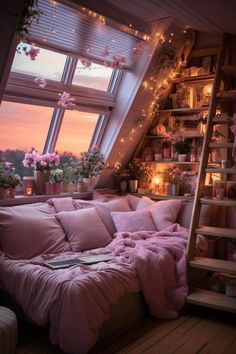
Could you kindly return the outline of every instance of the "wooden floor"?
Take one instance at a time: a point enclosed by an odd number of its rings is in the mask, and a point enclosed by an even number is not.
[[[116,353],[123,354],[127,353],[132,354],[138,354],[142,353],[149,354],[169,354],[173,353],[178,354],[195,354],[199,353],[203,354],[210,353],[218,354],[222,353],[227,354],[236,354],[236,316],[231,314],[199,307],[193,305],[185,308],[178,319],[169,321],[160,321],[149,318],[143,320],[120,334],[99,343],[91,350],[89,354],[109,354]],[[50,344],[48,337],[48,332],[28,324],[20,324],[19,333],[19,342],[17,354],[62,354],[62,351]]]

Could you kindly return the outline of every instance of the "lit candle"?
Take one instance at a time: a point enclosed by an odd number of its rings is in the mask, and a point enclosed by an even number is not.
[[[29,196],[33,195],[33,189],[34,177],[30,176],[26,176],[24,177],[23,178],[23,194],[27,196]]]
[[[33,188],[30,187],[26,188],[26,194],[27,196],[31,196],[32,194],[32,189]]]

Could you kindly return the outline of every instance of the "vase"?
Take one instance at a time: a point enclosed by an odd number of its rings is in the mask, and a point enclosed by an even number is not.
[[[136,193],[138,188],[138,180],[129,180],[129,191],[132,193]]]
[[[8,191],[8,198],[15,198],[16,192],[16,188],[9,188]]]
[[[35,172],[34,170],[34,176],[35,188],[35,192],[37,195],[41,195],[46,193],[46,182],[48,182],[49,176],[49,171],[40,171],[36,170]]]
[[[50,182],[45,182],[46,186],[46,191],[44,192],[48,195],[50,195],[54,194],[54,184]]]
[[[82,193],[87,191],[87,185],[83,182],[78,182],[77,185],[77,192]]]
[[[127,180],[120,180],[120,191],[122,192],[126,192],[128,188],[128,185]]]
[[[170,195],[174,196],[178,196],[180,193],[180,184],[171,184],[170,187]]]
[[[185,162],[187,159],[187,154],[178,154],[178,161],[181,162]]]
[[[87,191],[92,191],[94,188],[95,183],[93,178],[91,177],[87,178],[83,178],[83,181],[86,186],[87,186]]]
[[[53,185],[53,193],[56,194],[61,194],[62,189],[62,185],[61,182],[55,182]]]
[[[0,188],[0,199],[6,199],[8,196],[8,189],[6,188]]]

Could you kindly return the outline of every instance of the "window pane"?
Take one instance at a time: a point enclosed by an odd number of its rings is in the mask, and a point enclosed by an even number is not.
[[[84,68],[84,67],[80,61],[78,60],[77,66],[73,80],[72,84],[78,85],[80,86],[92,88],[104,91],[107,91],[113,70],[113,69],[98,64],[92,63],[92,65],[88,68]]]
[[[53,111],[53,108],[16,103],[7,102],[3,101],[0,107],[0,159],[3,158],[8,161],[13,163],[17,169],[17,172],[22,176],[24,173],[24,169],[22,164],[22,160],[24,153],[34,148],[40,153],[42,154]]]
[[[62,74],[63,72],[66,59],[66,55],[60,54],[56,52],[47,50],[39,47],[40,50],[35,60],[31,60],[30,57],[25,54],[25,51],[21,50],[21,54],[16,52],[12,66],[11,71],[15,72],[20,73],[31,75],[35,77],[41,77],[52,80],[57,81],[61,81]],[[27,44],[23,43],[21,47],[26,47],[28,51],[31,46]]]
[[[57,143],[56,147],[56,151],[61,155],[65,153],[70,154],[77,156],[82,152],[88,150],[92,137],[93,133],[97,123],[99,116],[98,114],[81,112],[73,110],[69,111],[66,111],[64,116],[63,121]]]

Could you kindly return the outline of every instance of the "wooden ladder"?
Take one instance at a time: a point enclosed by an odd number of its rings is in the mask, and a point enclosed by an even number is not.
[[[225,178],[229,174],[236,173],[236,167],[226,168],[209,168],[208,165],[209,154],[212,148],[226,149],[223,151],[228,151],[228,149],[233,147],[233,143],[211,143],[214,126],[216,124],[230,124],[230,120],[221,118],[216,118],[216,111],[221,101],[225,101],[236,100],[236,90],[227,90],[226,78],[230,75],[236,74],[236,65],[232,66],[225,66],[226,61],[229,53],[229,41],[230,37],[225,33],[222,37],[222,41],[218,56],[217,65],[213,87],[212,94],[202,151],[202,156],[199,168],[199,176],[197,184],[193,207],[193,211],[190,226],[188,243],[187,248],[187,267],[189,283],[189,293],[186,300],[190,303],[236,313],[236,297],[232,297],[228,296],[223,293],[215,292],[191,285],[191,274],[198,273],[204,269],[206,273],[213,272],[218,272],[233,278],[236,276],[236,262],[214,258],[200,257],[195,257],[194,254],[197,234],[203,235],[207,237],[215,237],[231,239],[236,239],[236,229],[207,226],[199,226],[199,221],[202,204],[225,206],[223,207],[236,207],[236,200],[228,199],[203,198],[203,196],[206,173],[217,173],[224,174]],[[224,83],[224,91],[220,91]]]

